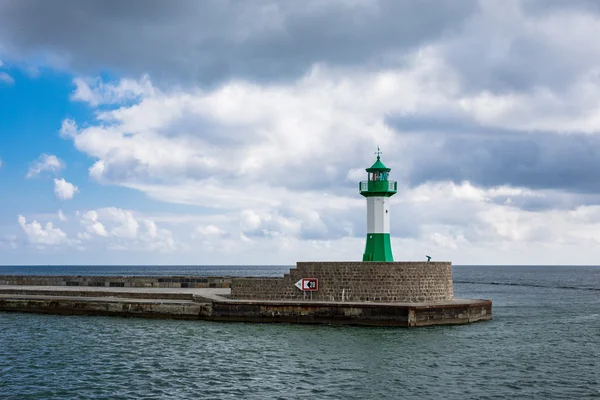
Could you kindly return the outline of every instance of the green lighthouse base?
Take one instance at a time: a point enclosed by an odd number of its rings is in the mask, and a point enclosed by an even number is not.
[[[362,261],[394,262],[392,253],[390,237],[390,233],[368,233],[367,237],[365,250]]]

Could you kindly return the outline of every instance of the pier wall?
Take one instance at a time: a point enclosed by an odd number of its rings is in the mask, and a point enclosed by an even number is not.
[[[64,315],[84,315],[115,316],[182,319],[198,319],[202,313],[206,313],[207,305],[190,301],[172,302],[162,299],[151,301],[147,301],[131,299],[113,299],[91,300],[86,298],[47,296],[37,296],[37,298],[0,298],[0,311]]]
[[[172,288],[230,288],[232,277],[211,277],[189,276],[167,276],[163,277],[157,276],[56,276],[0,275],[0,285],[25,285],[48,286],[77,286],[100,287],[149,287]]]
[[[37,296],[21,298],[0,298],[0,312],[19,312],[64,315],[114,316],[243,322],[269,323],[276,322],[308,324],[338,324],[380,326],[395,326],[416,327],[425,326],[463,324],[492,319],[492,302],[488,300],[466,300],[424,305],[414,304],[342,303],[251,301],[225,299],[203,303],[183,300],[179,302],[160,299],[154,301],[118,298],[107,299],[47,296]]]
[[[262,302],[258,301],[246,302],[232,300],[225,302],[213,302],[211,312],[210,319],[217,321],[270,322],[281,322],[307,324],[334,324],[419,327],[426,326],[464,324],[492,319],[492,303],[488,300],[477,300],[450,302],[424,305],[412,304],[340,303],[321,303],[315,302],[299,304],[291,302]]]
[[[280,278],[232,278],[231,289],[231,299],[278,300],[302,300],[348,302],[441,302],[453,300],[452,266],[450,262],[298,262],[296,268],[292,268],[289,273]],[[317,278],[319,282],[318,292],[302,292],[294,284],[302,278]]]

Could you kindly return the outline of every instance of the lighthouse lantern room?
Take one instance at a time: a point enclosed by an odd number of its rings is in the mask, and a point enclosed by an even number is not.
[[[368,176],[368,180],[360,182],[359,189],[362,196],[366,197],[367,203],[367,234],[366,245],[362,261],[392,262],[393,258],[390,239],[389,204],[389,198],[397,192],[397,182],[388,180],[388,176],[391,169],[386,167],[380,160],[381,152],[378,147],[376,152],[377,156],[377,160],[371,167],[366,169]]]

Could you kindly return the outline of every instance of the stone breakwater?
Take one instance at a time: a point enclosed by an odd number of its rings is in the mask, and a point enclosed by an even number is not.
[[[451,301],[453,297],[452,266],[450,262],[298,262],[296,268],[292,268],[288,274],[278,278],[233,278],[231,285],[231,299],[300,300],[347,302],[403,302],[414,303]],[[294,285],[301,278],[316,278],[320,281],[318,291],[309,293],[298,290]]]
[[[492,319],[492,301],[480,299],[454,299],[451,264],[444,262],[397,262],[393,263],[359,262],[307,262],[298,264],[282,277],[258,278],[155,276],[0,276],[0,311],[41,313],[71,315],[95,315],[247,322],[279,322],[309,324],[334,324],[417,327],[421,326],[463,324]],[[294,285],[301,278],[317,278],[319,282],[318,292],[303,292]]]
[[[0,286],[0,311],[66,315],[111,316],[241,322],[268,323],[282,322],[287,323],[417,327],[423,326],[464,324],[492,319],[491,300],[461,299],[434,304],[426,303],[398,303],[287,301],[276,301],[236,300],[228,298],[229,289],[172,289],[165,293],[165,289],[129,288],[72,288],[68,290],[56,291],[48,287],[22,286],[27,295],[11,293],[15,286],[6,287]],[[97,290],[112,292],[112,296],[99,296]],[[181,294],[181,299],[174,299],[176,293]],[[147,293],[153,293],[153,298],[147,298]]]

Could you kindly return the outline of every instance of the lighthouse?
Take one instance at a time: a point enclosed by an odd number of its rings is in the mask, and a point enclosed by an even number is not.
[[[388,180],[388,176],[391,169],[386,167],[380,160],[381,151],[378,146],[376,154],[378,159],[371,167],[366,169],[368,176],[368,181],[360,181],[359,190],[361,195],[367,198],[367,232],[366,245],[363,257],[363,261],[393,262],[393,258],[390,239],[389,205],[390,199],[397,191],[397,182]]]

